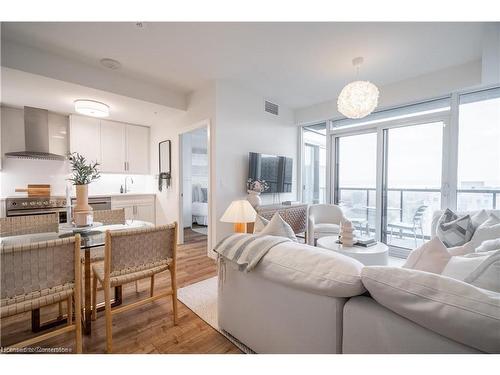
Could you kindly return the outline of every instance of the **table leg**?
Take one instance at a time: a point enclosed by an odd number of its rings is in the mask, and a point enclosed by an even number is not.
[[[84,324],[83,331],[85,335],[90,335],[91,331],[91,287],[90,282],[91,284],[90,265],[90,249],[85,247],[84,252],[84,290],[85,288],[84,295]]]

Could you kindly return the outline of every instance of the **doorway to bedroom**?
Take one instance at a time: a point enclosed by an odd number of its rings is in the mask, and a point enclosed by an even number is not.
[[[208,237],[209,213],[209,170],[208,147],[208,136],[206,127],[202,127],[181,134],[180,139],[181,172],[180,201],[180,219],[183,229],[183,242],[186,243],[200,241],[200,236]]]

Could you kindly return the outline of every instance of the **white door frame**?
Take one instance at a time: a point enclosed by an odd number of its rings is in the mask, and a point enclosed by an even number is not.
[[[184,228],[183,217],[183,151],[182,138],[185,134],[201,128],[207,128],[207,145],[208,167],[208,228],[207,251],[209,256],[213,256],[212,247],[212,242],[215,237],[215,221],[213,220],[214,212],[213,191],[212,187],[213,181],[212,177],[213,167],[213,160],[212,158],[213,154],[214,138],[212,132],[213,131],[209,119],[206,119],[193,124],[183,129],[178,133],[178,168],[179,172],[178,183],[178,216],[179,236],[178,240],[179,244],[184,244],[184,235],[183,230]]]

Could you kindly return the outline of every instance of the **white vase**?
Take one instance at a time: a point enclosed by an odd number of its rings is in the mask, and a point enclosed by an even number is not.
[[[253,191],[251,190],[247,190],[247,194],[248,193],[246,200],[250,203],[253,208],[255,208],[261,205],[262,201],[261,202],[260,192]]]

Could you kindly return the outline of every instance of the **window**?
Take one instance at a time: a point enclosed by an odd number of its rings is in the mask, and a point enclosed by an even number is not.
[[[461,211],[500,208],[500,88],[472,93],[460,96],[459,113],[459,122],[457,201],[457,209]]]
[[[368,235],[375,230],[376,184],[377,134],[374,132],[370,133],[337,137],[335,142],[337,155],[336,158],[336,184],[335,188],[336,204],[342,207],[344,214],[353,224],[360,235]]]
[[[303,141],[302,192],[302,201],[311,204],[326,203],[326,123],[319,124],[303,127]]]

